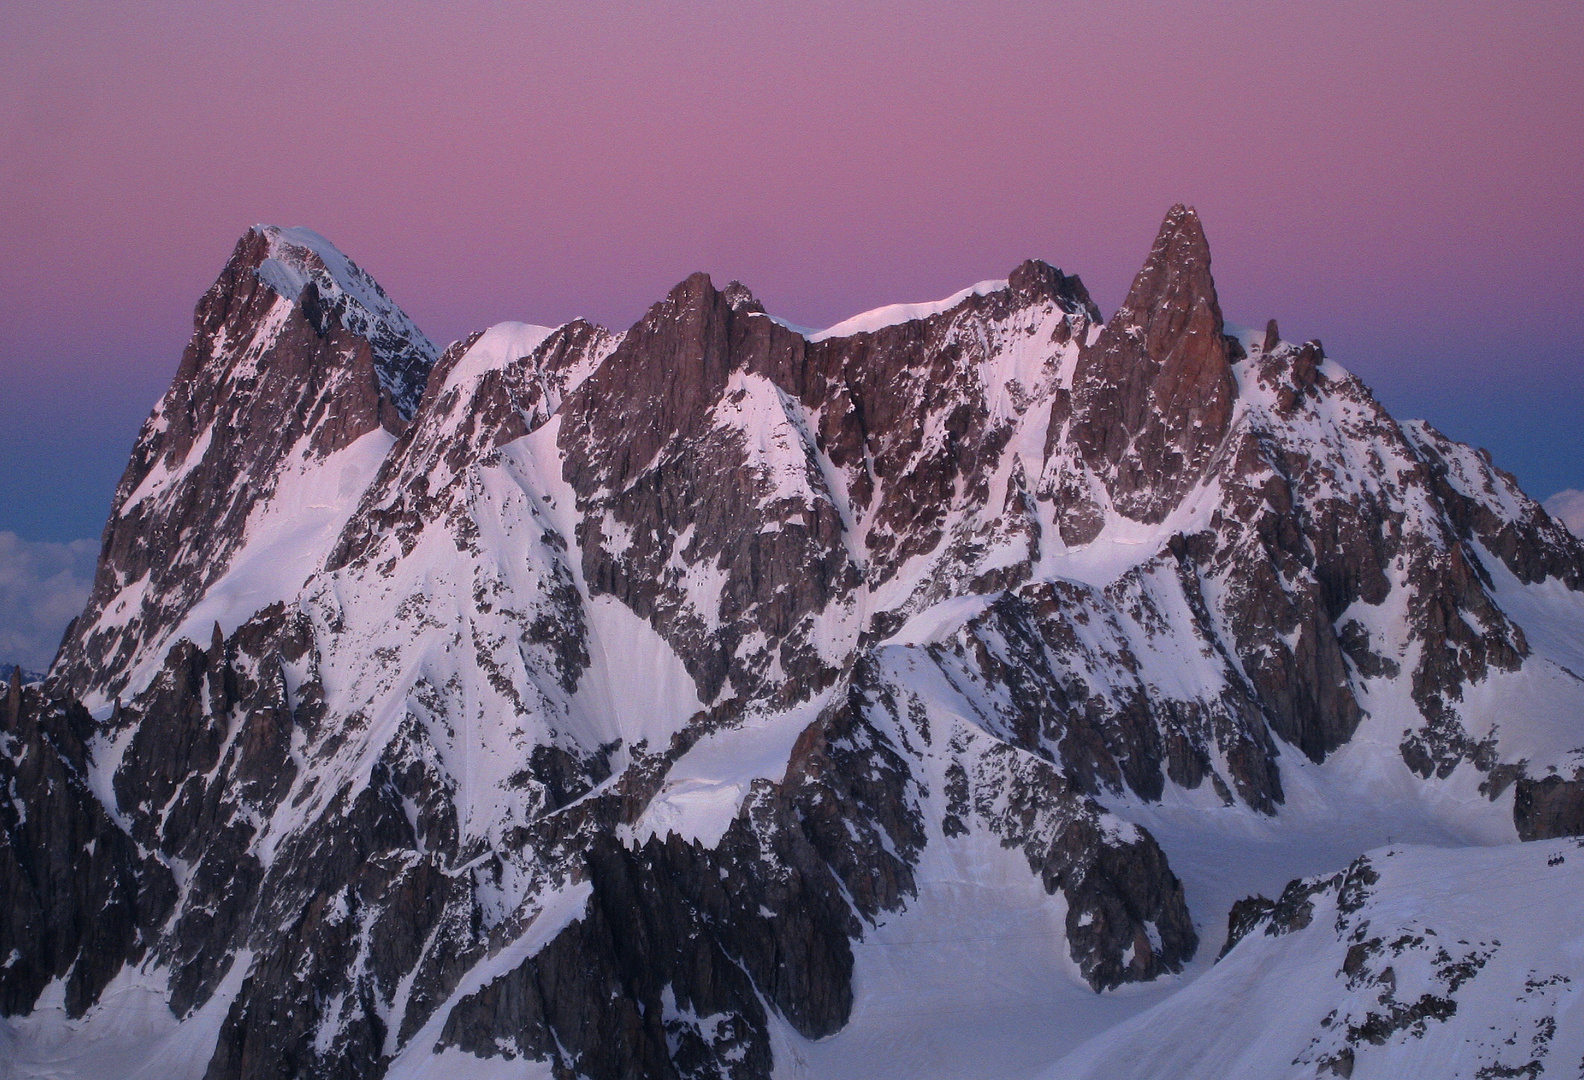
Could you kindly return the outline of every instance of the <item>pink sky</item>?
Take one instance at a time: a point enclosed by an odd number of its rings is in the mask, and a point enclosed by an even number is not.
[[[194,302],[252,221],[311,225],[363,264],[439,342],[505,317],[554,323],[580,313],[622,327],[693,269],[741,279],[790,321],[820,326],[879,303],[937,298],[1038,255],[1084,277],[1107,312],[1118,302],[1168,204],[1193,202],[1206,220],[1228,317],[1253,324],[1276,315],[1288,336],[1318,336],[1397,407],[1487,445],[1539,495],[1584,484],[1582,340],[1584,330],[1584,17],[1576,4],[791,4],[617,2],[596,4],[273,4],[217,16],[212,5],[7,5],[0,24],[0,419],[12,432],[0,472],[0,528],[58,541],[95,532],[134,431],[175,368]]]

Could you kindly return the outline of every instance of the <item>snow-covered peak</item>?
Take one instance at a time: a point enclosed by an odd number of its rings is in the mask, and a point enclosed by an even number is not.
[[[970,297],[986,295],[1006,289],[1009,283],[1007,279],[993,279],[979,282],[946,298],[931,302],[892,304],[861,313],[830,327],[807,336],[809,341],[814,342],[872,332],[894,325],[924,319],[950,310]]]
[[[502,321],[486,329],[446,374],[444,390],[457,387],[476,379],[488,371],[497,369],[529,355],[553,333],[555,328],[515,321]]]
[[[369,341],[375,352],[381,385],[405,417],[410,417],[422,393],[424,377],[440,353],[435,345],[370,275],[319,233],[301,226],[286,228],[261,223],[253,228],[267,240],[267,254],[255,271],[259,280],[282,297],[296,302],[309,282],[313,282],[323,311],[333,311],[347,329]]]
[[[370,314],[413,325],[370,275],[336,248],[330,241],[313,230],[300,226],[288,228],[265,224],[253,226],[268,240],[267,257],[255,271],[260,280],[284,297],[295,300],[311,279],[326,299],[336,295],[345,295]]]
[[[253,227],[267,238],[269,254],[256,271],[258,278],[283,297],[295,300],[309,281],[314,281],[320,293],[326,300],[343,295],[360,306],[367,314],[407,326],[421,336],[421,332],[391,300],[375,280],[325,238],[313,230],[301,226],[288,228],[261,224]]]

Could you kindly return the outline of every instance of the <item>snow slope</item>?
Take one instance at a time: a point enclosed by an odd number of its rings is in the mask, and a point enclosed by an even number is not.
[[[1330,878],[1293,884],[1294,915],[1256,925],[1211,971],[1163,1003],[1090,1041],[1040,1075],[1056,1080],[1119,1076],[1192,1080],[1226,1077],[1306,1078],[1331,1073],[1368,1080],[1573,1075],[1584,1052],[1584,935],[1563,899],[1584,885],[1584,856],[1573,840],[1483,847],[1400,845],[1374,849]]]

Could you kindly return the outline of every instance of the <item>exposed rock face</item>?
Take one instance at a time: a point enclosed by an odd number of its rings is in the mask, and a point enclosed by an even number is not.
[[[1237,390],[1230,363],[1230,350],[1210,269],[1210,251],[1196,212],[1179,204],[1170,210],[1147,260],[1121,309],[1103,328],[1093,345],[1081,350],[1070,393],[1055,397],[1046,454],[1064,439],[1071,442],[1077,458],[1106,489],[1115,508],[1128,517],[1151,524],[1160,522],[1204,474],[1212,454],[1221,446],[1231,421]],[[1064,522],[1063,537],[1073,545],[1093,538],[1100,518],[1092,508]],[[1082,499],[1083,491],[1070,486],[1062,493]]]
[[[86,782],[89,768],[86,744],[94,727],[91,718],[74,702],[47,699],[38,689],[23,689],[14,676],[0,717],[0,893],[6,900],[0,919],[0,954],[8,957],[0,974],[0,1014],[26,1013],[52,979],[64,980],[64,1006],[69,1016],[80,1016],[97,998],[122,965],[144,957],[174,904],[177,888],[169,868],[153,854],[145,854],[109,816]]]
[[[742,286],[689,277],[623,335],[580,321],[557,328],[501,323],[436,353],[370,279],[325,242],[299,230],[253,230],[199,307],[197,331],[119,489],[92,602],[65,642],[44,696],[18,686],[8,700],[8,889],[26,962],[0,967],[4,1014],[28,1014],[57,974],[80,1012],[118,978],[156,981],[175,1018],[223,1017],[193,1067],[213,1078],[406,1076],[441,1055],[529,1058],[559,1077],[768,1077],[777,1038],[819,1040],[848,1027],[869,940],[923,908],[964,862],[1003,859],[1060,929],[1065,978],[1101,992],[1182,970],[1200,942],[1181,882],[1138,810],[1162,799],[1281,815],[1294,768],[1314,770],[1369,723],[1390,767],[1429,783],[1474,776],[1494,798],[1515,784],[1517,830],[1538,837],[1578,827],[1534,746],[1568,746],[1565,718],[1584,698],[1566,635],[1524,629],[1584,622],[1584,549],[1485,460],[1422,426],[1400,426],[1318,345],[1226,337],[1198,215],[1174,206],[1121,312],[1105,325],[1079,280],[1039,261],[938,304],[872,312],[816,335],[789,330]],[[1235,932],[1300,924],[1325,886],[1234,911]],[[1489,702],[1504,693],[1551,709],[1514,745]],[[116,911],[89,940],[87,911]]]
[[[1021,533],[1020,562],[1030,558],[1031,521],[1020,507],[1027,475],[992,487],[992,473],[1054,373],[1035,363],[1028,371],[987,371],[993,359],[1033,337],[1032,353],[1098,318],[1080,282],[1044,264],[1029,263],[1015,271],[1007,287],[923,320],[902,322],[850,337],[808,341],[740,302],[736,307],[701,274],[687,279],[630,331],[612,357],[568,401],[559,437],[567,479],[579,496],[585,576],[595,592],[610,592],[657,626],[699,681],[701,699],[712,702],[730,677],[735,694],[749,698],[772,690],[765,676],[775,666],[784,703],[832,684],[864,629],[856,598],[893,580],[908,560],[932,557],[944,575],[983,575],[979,559],[999,533]],[[840,652],[821,656],[807,639],[819,617],[831,611],[847,641]],[[954,586],[936,579],[902,595],[887,616],[943,598]],[[724,575],[718,597],[694,597],[686,569]]]
[[[1584,835],[1584,783],[1577,779],[1565,780],[1557,776],[1550,776],[1538,780],[1518,779],[1514,801],[1514,818],[1520,838],[1527,841],[1559,837]]]

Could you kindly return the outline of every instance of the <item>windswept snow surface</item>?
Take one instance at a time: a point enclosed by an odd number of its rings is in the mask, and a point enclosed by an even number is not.
[[[44,991],[30,1015],[0,1018],[0,1075],[9,1080],[200,1080],[205,1074],[228,1010],[252,965],[252,954],[240,951],[212,998],[180,1022],[170,1011],[163,974],[123,968],[84,1016],[71,1020],[65,1011],[65,982],[57,978]]]
[[[1200,938],[1199,954],[1183,974],[1096,995],[1079,977],[1066,950],[1063,897],[1047,895],[1021,856],[984,833],[949,841],[933,840],[919,868],[919,896],[856,944],[855,1004],[850,1024],[835,1036],[811,1043],[784,1026],[776,1028],[777,1077],[801,1080],[1020,1080],[1104,1077],[1228,1080],[1315,1076],[1280,1059],[1298,1028],[1280,1004],[1295,985],[1259,983],[1265,971],[1282,973],[1291,953],[1268,959],[1238,979],[1225,978],[1215,960],[1226,938],[1226,913],[1236,901],[1256,892],[1274,898],[1296,877],[1337,872],[1363,851],[1388,842],[1418,841],[1427,861],[1448,857],[1424,906],[1431,911],[1457,889],[1465,859],[1531,867],[1558,844],[1521,846],[1510,842],[1510,814],[1485,813],[1486,826],[1459,829],[1410,800],[1379,805],[1343,801],[1367,791],[1362,780],[1321,776],[1295,795],[1292,813],[1273,819],[1178,792],[1163,806],[1114,806],[1121,817],[1145,825],[1161,843],[1183,883]],[[1527,897],[1528,908],[1554,910],[1575,885],[1543,877],[1544,900]],[[1245,1007],[1265,1010],[1205,1051],[1198,1048]],[[1237,1041],[1264,1029],[1267,1046],[1246,1061],[1236,1055]],[[1468,1074],[1437,1071],[1439,1066],[1359,1075],[1428,1078]],[[1314,990],[1303,999],[1311,1027],[1331,1006]],[[1342,958],[1329,957],[1293,983],[1334,974]],[[1547,956],[1541,932],[1519,946],[1536,962]],[[1572,978],[1584,980],[1584,939],[1580,939],[1573,963]],[[1505,904],[1512,892],[1469,902]],[[1500,1019],[1500,1000],[1481,1008]],[[1169,1048],[1187,1044],[1193,1053],[1180,1056]],[[1411,1047],[1392,1061],[1415,1061]],[[1153,1053],[1153,1070],[1137,1067]]]
[[[783,1022],[772,1029],[777,1080],[1026,1080],[1075,1045],[1167,998],[1181,984],[1175,977],[1102,995],[1089,989],[1068,954],[1065,925],[1067,906],[1061,894],[1048,895],[1020,852],[1003,848],[997,838],[977,829],[967,837],[932,842],[918,868],[919,895],[855,944],[854,1005],[850,1023],[837,1034],[818,1041],[805,1040]]]
[[[269,240],[269,257],[261,263],[257,271],[259,279],[287,301],[295,301],[309,281],[314,281],[322,297],[333,302],[344,297],[348,303],[345,321],[354,332],[367,335],[374,326],[386,327],[429,352],[432,361],[437,351],[420,329],[391,299],[374,279],[323,236],[305,227],[283,227],[261,224],[254,227]]]
[[[755,779],[782,780],[796,740],[816,718],[829,699],[829,694],[786,712],[752,718],[735,727],[705,735],[669,769],[663,790],[653,799],[630,833],[633,841],[640,844],[652,836],[673,834],[715,848],[737,815]]]
[[[170,646],[183,639],[206,643],[215,624],[228,636],[263,608],[277,602],[293,602],[322,564],[396,439],[379,428],[327,457],[317,459],[304,445],[290,455],[270,497],[259,502],[245,525],[244,536],[225,572],[171,631],[141,651],[124,692],[128,697],[144,688],[160,671]],[[99,625],[108,627],[139,612],[142,581],[128,583],[105,611]],[[108,697],[89,695],[83,703],[100,713],[110,707]],[[190,458],[196,458],[209,436],[208,430]]]
[[[1183,973],[1097,995],[1083,982],[1067,951],[1062,894],[1047,894],[1021,854],[978,827],[967,837],[948,838],[934,830],[917,869],[919,895],[855,943],[854,1008],[850,1024],[834,1036],[810,1043],[782,1024],[775,1029],[776,1077],[803,1080],[912,1080],[1064,1080],[1069,1076],[1134,1077],[1123,1043],[1093,1072],[1067,1072],[1066,1056],[1093,1042],[1106,1047],[1112,1031],[1133,1032],[1139,1041],[1153,1038],[1147,1021],[1215,973],[1232,904],[1255,893],[1274,898],[1295,878],[1339,872],[1361,853],[1388,844],[1414,843],[1434,852],[1456,848],[1516,850],[1509,793],[1494,803],[1476,790],[1481,776],[1468,767],[1445,782],[1427,784],[1409,772],[1395,748],[1401,728],[1385,717],[1360,729],[1354,740],[1320,766],[1283,746],[1282,768],[1288,799],[1275,817],[1221,802],[1206,784],[1191,792],[1169,784],[1160,804],[1123,796],[1100,799],[1119,820],[1147,828],[1165,850],[1184,887],[1200,948]],[[952,601],[916,615],[883,649],[897,682],[924,696],[934,725],[950,717],[971,732],[991,710],[938,673],[922,652],[951,639],[951,623],[971,617],[979,606]],[[1222,1080],[1287,1074],[1235,1070],[1182,1074]],[[1170,1076],[1170,1053],[1161,1053],[1161,1077]]]
[[[613,598],[601,596],[588,601],[591,665],[580,682],[576,700],[589,724],[596,725],[586,742],[595,747],[620,738],[628,748],[641,743],[655,749],[663,748],[703,706],[693,680],[672,649],[649,624]]]
[[[1255,929],[1209,972],[1174,996],[1081,1047],[1041,1074],[1047,1080],[1194,1080],[1306,1078],[1334,1073],[1360,1080],[1487,1080],[1492,1077],[1576,1076],[1584,1044],[1584,927],[1564,899],[1584,890],[1584,850],[1572,839],[1488,847],[1448,847],[1398,844],[1368,852],[1369,875],[1341,903],[1335,889],[1317,893],[1307,925],[1278,936]]]
[[[948,311],[969,297],[997,292],[1008,287],[1007,279],[985,280],[941,300],[920,303],[887,305],[858,314],[828,328],[805,336],[813,342],[871,332],[900,323],[920,320]]]
[[[512,361],[528,356],[554,332],[554,328],[520,322],[506,321],[490,326],[447,373],[445,389],[462,386],[489,371],[497,369]]]

